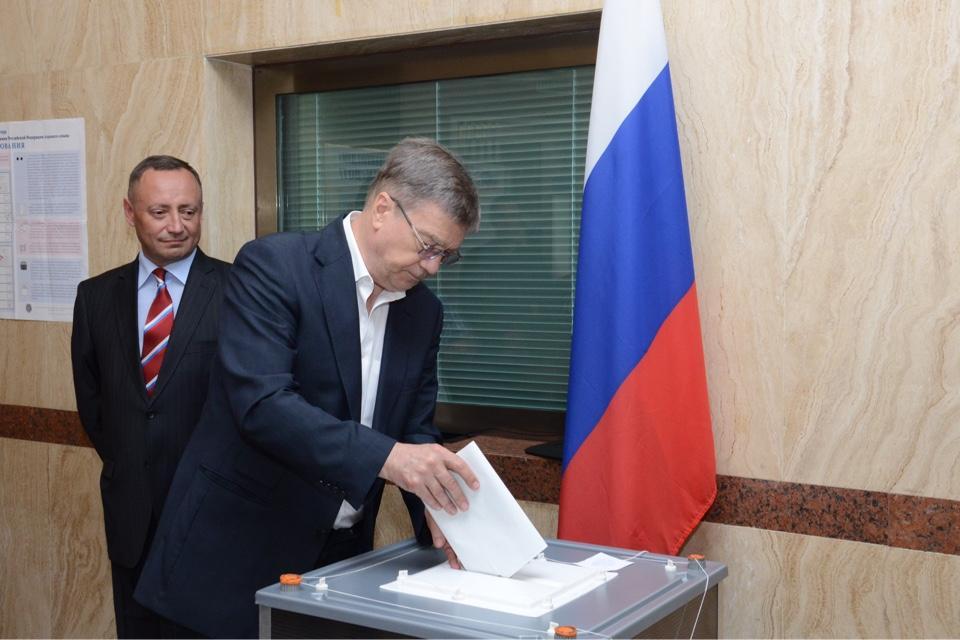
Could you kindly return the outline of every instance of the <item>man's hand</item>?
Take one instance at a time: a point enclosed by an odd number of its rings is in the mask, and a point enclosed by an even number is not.
[[[426,522],[432,536],[433,546],[438,549],[442,549],[446,555],[450,567],[454,569],[463,569],[456,554],[448,542],[433,518],[431,513],[428,510],[425,514]]]
[[[418,445],[397,443],[390,452],[378,476],[392,482],[400,488],[416,495],[428,506],[435,509],[442,509],[452,515],[468,509],[468,501],[451,472],[456,473],[474,490],[479,489],[479,483],[474,473],[464,461],[441,445],[433,444],[422,444]]]

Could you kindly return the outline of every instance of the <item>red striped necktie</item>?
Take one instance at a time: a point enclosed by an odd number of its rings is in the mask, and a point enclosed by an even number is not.
[[[157,284],[157,292],[148,312],[143,334],[143,345],[141,359],[141,363],[147,395],[151,397],[157,384],[158,376],[173,326],[174,317],[172,300],[165,282],[166,271],[162,268],[156,268],[152,274]]]

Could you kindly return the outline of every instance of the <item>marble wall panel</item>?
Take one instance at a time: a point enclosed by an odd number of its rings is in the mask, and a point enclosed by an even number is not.
[[[201,53],[203,34],[202,5],[195,0],[99,0],[99,25],[101,33],[101,54],[104,64],[118,64],[173,57],[195,56]]]
[[[781,603],[784,621],[783,633],[787,637],[913,637],[932,638],[955,637],[960,627],[960,606],[955,596],[960,583],[960,557],[898,549],[866,544],[784,534],[785,538],[782,543],[784,577],[795,592]]]
[[[0,637],[112,637],[114,633],[113,611],[109,564],[104,538],[101,502],[98,485],[100,462],[91,448],[55,445],[0,438],[0,551]]]
[[[75,409],[70,360],[70,323],[2,320],[0,324],[0,369],[3,373],[0,379],[0,404],[13,404],[58,409]]]
[[[380,0],[204,0],[204,46],[206,54],[221,54],[340,40],[348,40],[447,28],[453,24],[453,6],[450,0],[423,0],[415,3]]]
[[[778,534],[767,530],[701,523],[679,554],[701,553],[709,560],[715,560],[728,565],[729,576],[721,583],[719,598],[719,636],[725,638],[784,638],[780,601],[790,589],[782,574]]]
[[[821,15],[801,15],[800,29],[809,31],[812,43],[796,70],[792,114],[789,121],[791,178],[783,187],[788,206],[785,228],[784,330],[787,345],[785,369],[784,480],[950,498],[960,495],[960,474],[956,473],[960,442],[954,435],[960,414],[960,395],[948,384],[960,378],[960,263],[956,252],[960,238],[960,186],[956,179],[960,165],[960,4],[918,2],[829,4]]]
[[[546,538],[557,538],[558,516],[558,505],[521,500],[517,500],[519,504],[540,534]]]
[[[603,4],[602,0],[487,0],[476,2],[468,0],[453,0],[456,19],[457,23],[470,25],[528,19],[532,17],[557,15],[600,10]]]
[[[51,610],[53,583],[51,553],[53,538],[49,522],[49,515],[51,506],[47,471],[51,446],[45,444],[0,438],[0,549],[0,637],[53,637],[54,631],[51,622]]]
[[[716,2],[665,2],[663,7],[685,182],[719,473],[778,480],[782,465],[781,442],[784,416],[783,259],[784,186],[790,173],[785,133],[792,67],[803,35],[796,32],[791,18],[766,3]]]
[[[727,564],[730,574],[721,587],[720,635],[733,638],[778,637],[814,637],[835,638],[858,637],[896,638],[905,637],[955,637],[960,627],[960,606],[955,597],[960,579],[960,557],[875,545],[734,526],[702,523],[681,553],[700,553]]]
[[[51,112],[51,99],[48,88],[49,75],[40,73],[28,73],[13,75],[1,76],[4,91],[0,91],[0,122],[17,121],[40,118]]]
[[[4,42],[0,50],[0,76],[26,73],[80,68],[100,63],[98,18],[99,6],[91,0],[59,0],[55,2],[36,2],[32,0],[8,0],[0,4],[0,25],[2,25]]]
[[[898,549],[887,549],[883,560],[890,571],[881,582],[879,590],[885,604],[883,612],[884,618],[890,621],[894,637],[947,638],[960,636],[960,605],[956,596],[960,587],[960,557],[928,553],[918,556],[917,552]],[[876,579],[875,574],[865,572],[865,580],[868,585]]]
[[[386,485],[384,492],[374,534],[374,548],[379,548],[413,537],[413,531],[409,515],[399,489],[393,485]]]
[[[110,562],[107,556],[99,482],[101,462],[93,448],[53,445],[49,449],[49,477],[52,587],[52,637],[82,637],[105,638],[115,634]]]
[[[798,3],[680,2],[663,2],[693,241],[719,471],[734,475],[944,497],[960,495],[960,474],[954,473],[960,442],[947,434],[960,416],[960,396],[952,392],[959,378],[960,262],[954,256],[960,235],[958,172],[960,168],[958,77],[958,5],[947,3]]]
[[[248,66],[208,59],[203,66],[202,135],[201,164],[205,180],[204,191],[205,201],[202,248],[210,255],[231,262],[241,246],[255,237],[254,151],[252,130],[253,118],[252,69]]]

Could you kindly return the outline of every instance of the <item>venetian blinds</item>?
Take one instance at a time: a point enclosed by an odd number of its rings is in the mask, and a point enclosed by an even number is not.
[[[279,225],[281,230],[315,230],[346,211],[361,208],[367,187],[389,148],[406,135],[433,137],[459,155],[475,179],[481,196],[482,228],[462,245],[463,262],[444,268],[428,283],[445,304],[445,322],[439,359],[440,402],[549,410],[565,410],[575,272],[585,150],[594,67],[587,66],[541,71],[283,96],[278,97],[278,165]]]

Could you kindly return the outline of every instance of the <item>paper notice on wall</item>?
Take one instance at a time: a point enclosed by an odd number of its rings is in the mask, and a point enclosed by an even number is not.
[[[88,276],[85,152],[84,120],[76,118],[0,123],[0,319],[71,321],[77,284]]]

